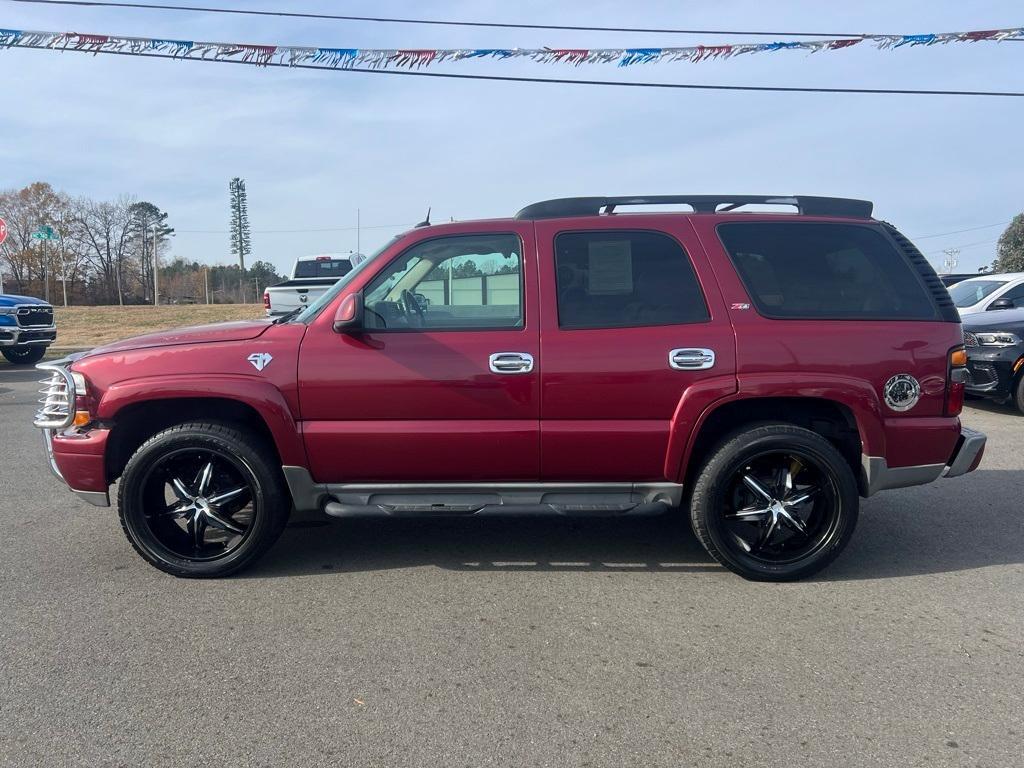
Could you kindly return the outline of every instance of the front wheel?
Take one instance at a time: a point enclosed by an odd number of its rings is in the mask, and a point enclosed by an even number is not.
[[[789,581],[809,576],[832,562],[848,543],[857,522],[859,502],[858,488],[851,467],[834,445],[815,432],[787,424],[765,424],[734,433],[717,446],[697,476],[691,502],[691,519],[694,531],[711,556],[746,579],[768,581]]]
[[[46,351],[46,347],[42,345],[23,345],[19,346],[7,347],[0,348],[0,354],[10,362],[15,365],[32,365],[40,361],[44,356]]]
[[[138,553],[154,566],[175,576],[196,578],[226,576],[253,564],[276,540],[287,522],[291,505],[276,460],[257,437],[220,423],[189,423],[168,428],[146,441],[130,459],[120,480],[118,493],[119,515],[125,534]]]

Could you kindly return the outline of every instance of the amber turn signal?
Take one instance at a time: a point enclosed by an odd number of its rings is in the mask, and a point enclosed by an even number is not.
[[[953,367],[963,367],[967,365],[967,354],[965,348],[958,348],[951,351],[950,356],[950,365]]]
[[[73,423],[74,426],[79,427],[84,426],[90,423],[91,417],[88,411],[76,411]]]

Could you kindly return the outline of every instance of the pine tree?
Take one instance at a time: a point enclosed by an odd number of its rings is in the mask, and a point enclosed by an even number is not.
[[[231,217],[231,253],[238,257],[240,270],[240,289],[242,293],[242,298],[244,302],[245,257],[251,254],[251,241],[247,209],[247,197],[244,178],[234,177],[229,184]]]

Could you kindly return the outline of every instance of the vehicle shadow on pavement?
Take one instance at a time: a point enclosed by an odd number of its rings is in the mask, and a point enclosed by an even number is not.
[[[727,572],[709,558],[691,532],[687,518],[677,513],[647,518],[538,518],[333,519],[314,514],[294,516],[280,542],[242,578],[264,578],[433,566],[458,571],[682,572]],[[814,579],[821,582],[892,578],[962,571],[1006,564],[1024,564],[1024,470],[980,470],[966,476],[913,489],[884,492],[863,503],[860,522],[846,553]]]
[[[457,571],[569,571],[573,572],[648,571],[720,571],[705,553],[680,515],[669,514],[656,517],[611,519],[603,518],[560,518],[542,517],[496,518],[374,519],[326,520],[318,516],[293,517],[285,534],[264,559],[242,576],[261,578],[318,573],[371,571],[431,565]]]

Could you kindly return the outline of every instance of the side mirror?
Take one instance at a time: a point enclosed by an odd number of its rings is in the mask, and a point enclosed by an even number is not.
[[[988,310],[996,310],[1013,309],[1015,308],[1015,304],[1013,300],[1008,298],[999,298],[995,300],[988,306]]]
[[[333,329],[336,333],[356,333],[363,329],[363,296],[361,292],[346,295],[339,305],[334,318]]]

